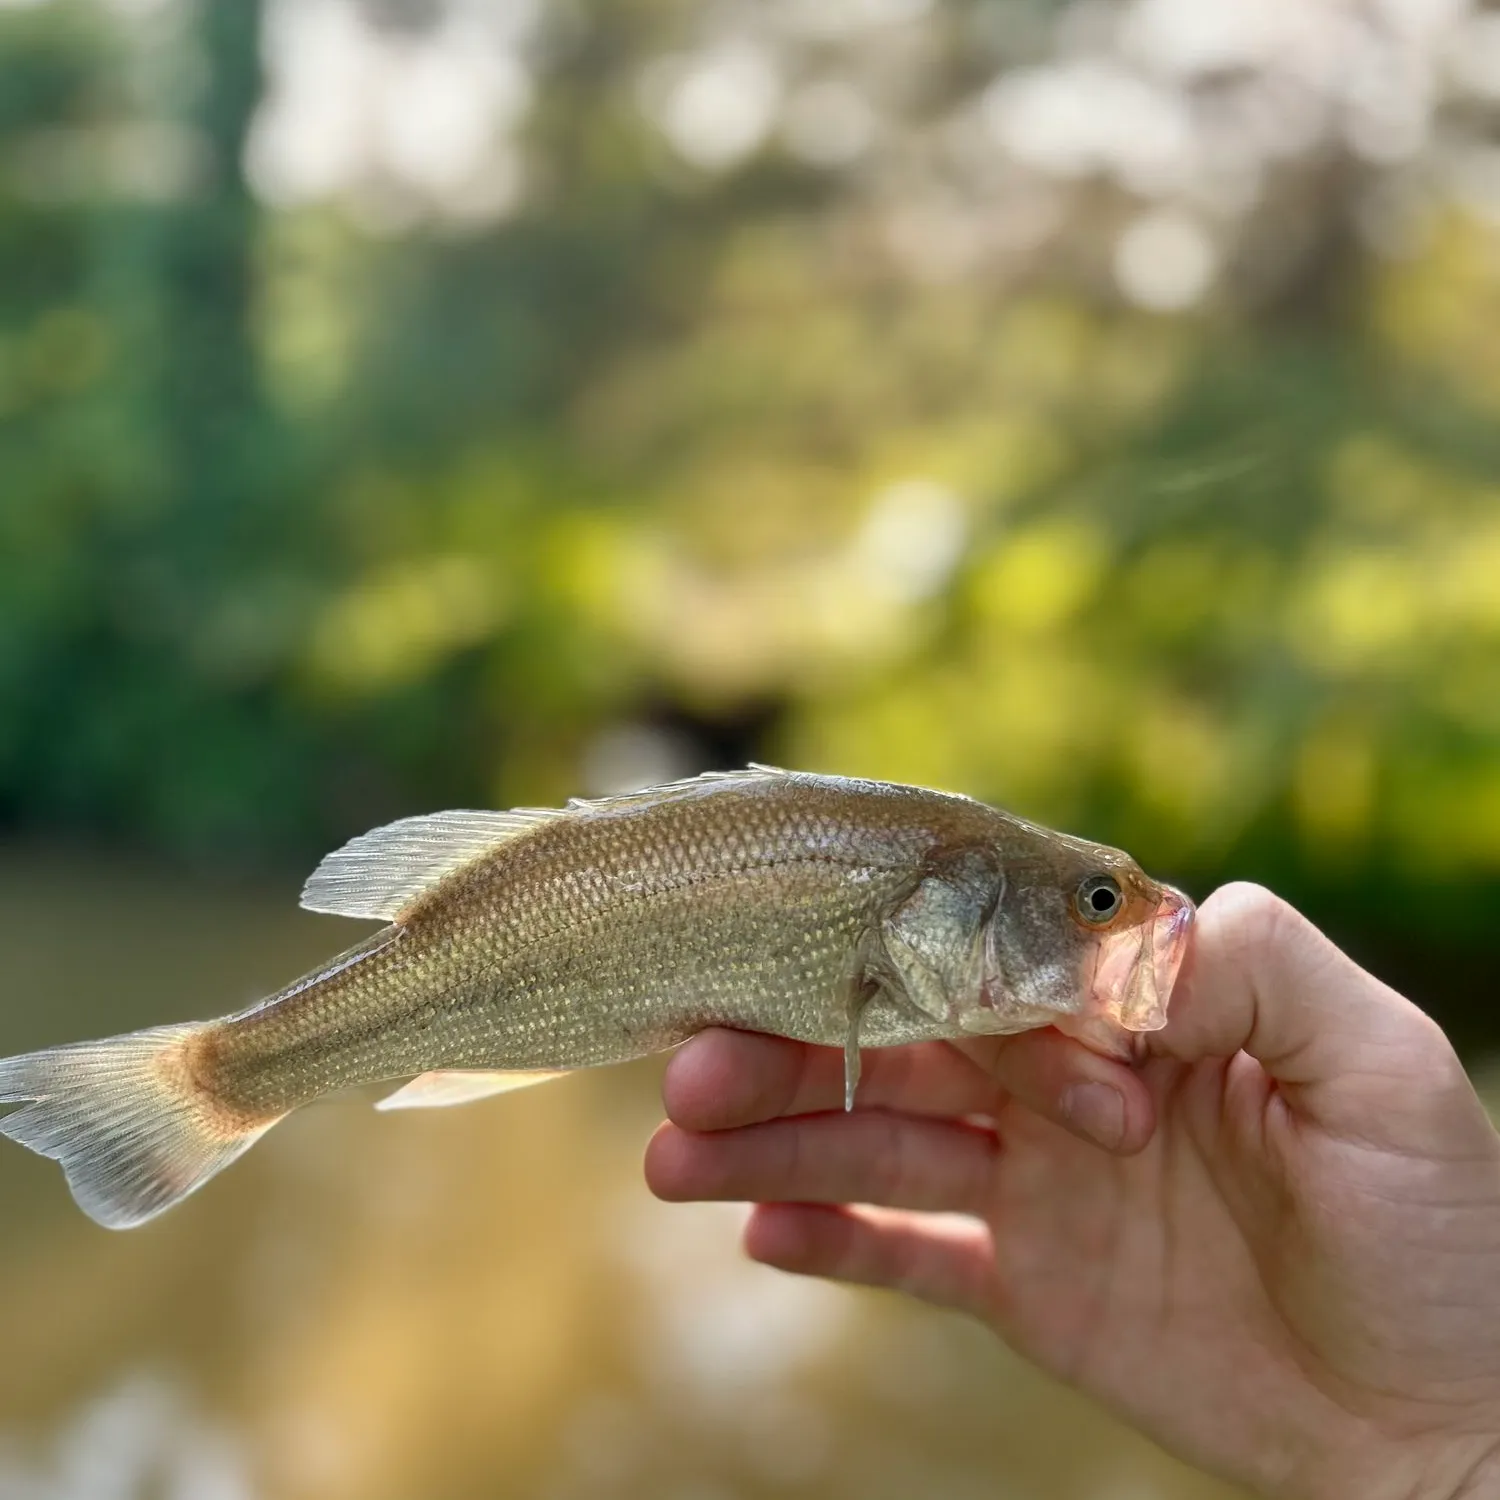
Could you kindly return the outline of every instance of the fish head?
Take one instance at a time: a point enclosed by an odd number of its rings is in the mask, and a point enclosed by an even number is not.
[[[968,989],[958,1023],[972,1033],[1011,1031],[1050,1023],[1118,1056],[1132,1054],[1132,1034],[1157,1030],[1166,1025],[1168,1004],[1185,952],[1196,908],[1185,894],[1146,875],[1131,856],[1112,848],[1048,833],[1037,845],[1006,861],[1005,885],[985,931],[979,982]]]

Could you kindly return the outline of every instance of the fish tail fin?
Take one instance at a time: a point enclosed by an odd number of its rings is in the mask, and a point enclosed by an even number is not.
[[[0,1134],[61,1164],[76,1202],[96,1222],[113,1230],[138,1226],[182,1200],[240,1155],[281,1116],[252,1118],[219,1102],[201,1080],[204,1044],[219,1022],[160,1027],[97,1041],[74,1044],[0,1060],[0,1103],[24,1106],[0,1118]]]

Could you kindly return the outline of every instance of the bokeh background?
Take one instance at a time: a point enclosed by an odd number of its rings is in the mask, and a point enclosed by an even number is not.
[[[295,911],[299,881],[324,850],[386,818],[447,805],[541,804],[754,759],[959,789],[1129,849],[1199,897],[1229,876],[1268,881],[1443,1020],[1479,1075],[1500,1038],[1494,977],[1500,834],[1500,9],[1452,0],[4,0],[0,42],[0,1053],[242,1005],[354,940],[352,926]],[[974,1327],[889,1298],[797,1282],[738,1260],[736,1209],[657,1206],[639,1182],[639,1151],[657,1116],[655,1061],[424,1119],[332,1105],[299,1115],[189,1205],[133,1236],[108,1236],[76,1214],[52,1165],[0,1151],[0,1496],[5,1500],[462,1500],[484,1497],[1208,1500],[1226,1495],[1015,1363]]]

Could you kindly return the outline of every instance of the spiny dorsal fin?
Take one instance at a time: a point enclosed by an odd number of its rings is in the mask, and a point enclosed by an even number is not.
[[[307,910],[354,917],[393,920],[423,892],[483,854],[558,814],[541,810],[494,811],[454,810],[404,819],[360,835],[324,858],[305,884],[300,903]]]
[[[454,810],[404,819],[360,835],[324,858],[305,885],[300,904],[308,910],[354,917],[394,920],[422,893],[491,850],[549,821],[566,817],[584,817],[641,806],[689,793],[714,783],[766,781],[792,774],[754,764],[746,770],[709,772],[660,786],[603,798],[571,800],[565,809],[520,808],[507,811]]]
[[[784,779],[797,773],[751,762],[745,769],[707,771],[677,780],[631,791],[587,799],[575,797],[568,802],[566,812],[570,814],[606,813],[682,797],[718,784],[733,782],[744,784]]]

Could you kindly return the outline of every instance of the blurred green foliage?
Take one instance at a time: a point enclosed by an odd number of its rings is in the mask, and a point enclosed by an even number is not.
[[[519,131],[529,189],[506,214],[469,223],[373,224],[329,201],[273,206],[251,193],[241,166],[264,89],[257,5],[166,5],[142,13],[59,0],[0,16],[0,816],[16,827],[80,830],[226,861],[311,853],[386,816],[444,803],[549,801],[587,789],[597,746],[631,726],[676,736],[688,760],[761,759],[958,788],[1127,847],[1195,888],[1236,873],[1266,878],[1357,934],[1430,954],[1484,950],[1500,890],[1500,230],[1479,212],[1444,202],[1415,246],[1384,256],[1350,233],[1336,192],[1295,207],[1309,252],[1273,289],[1153,314],[1110,292],[1085,258],[1041,254],[1019,274],[905,274],[880,252],[860,180],[769,148],[713,173],[674,160],[638,106],[638,76],[692,30],[693,7],[643,0],[543,23],[529,55],[531,106]],[[1033,44],[976,30],[980,7],[954,3],[927,18],[931,87],[952,95]],[[1099,201],[1073,199],[1072,243],[1089,243]],[[1036,36],[1049,8],[1022,7]]]

